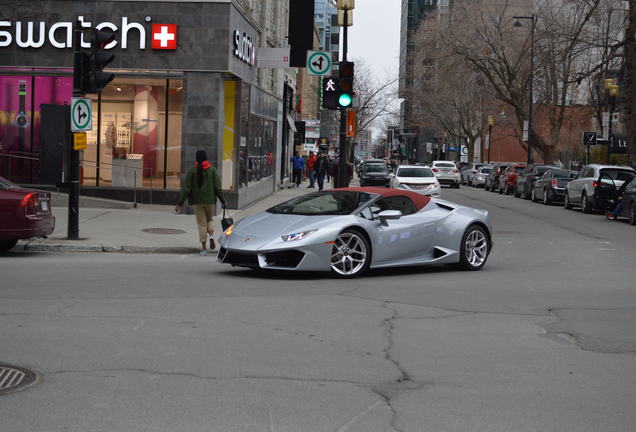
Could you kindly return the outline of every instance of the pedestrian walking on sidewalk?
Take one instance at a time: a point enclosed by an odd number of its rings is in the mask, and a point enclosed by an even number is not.
[[[305,166],[305,162],[303,158],[299,156],[299,152],[295,152],[295,156],[291,158],[292,163],[293,175],[293,181],[297,188],[299,187],[302,180],[302,174]]]
[[[225,209],[226,203],[222,192],[221,183],[217,171],[210,163],[207,159],[205,151],[201,150],[196,152],[196,159],[195,166],[188,171],[186,175],[178,202],[175,208],[176,213],[180,212],[182,206],[187,199],[190,206],[193,208],[198,229],[199,239],[201,246],[201,250],[200,254],[203,256],[207,255],[206,243],[209,240],[211,250],[215,249],[215,244],[212,236],[214,231],[213,219],[217,197]]]
[[[329,160],[325,153],[321,152],[315,162],[314,167],[315,178],[318,184],[319,191],[323,191],[325,177],[329,170]]]
[[[309,184],[308,188],[314,188],[315,186],[315,177],[314,166],[317,159],[314,153],[310,151],[309,156],[309,157],[307,161],[307,172],[310,184]]]

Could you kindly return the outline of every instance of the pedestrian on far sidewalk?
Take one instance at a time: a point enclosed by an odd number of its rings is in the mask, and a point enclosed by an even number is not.
[[[314,173],[316,181],[318,184],[319,191],[323,191],[325,177],[329,170],[329,160],[325,153],[321,152],[316,160],[314,164]]]
[[[196,159],[195,166],[188,171],[184,180],[181,193],[177,204],[175,208],[176,213],[180,212],[182,206],[187,199],[190,206],[194,210],[201,247],[200,255],[207,256],[206,242],[209,240],[211,250],[215,249],[215,244],[212,236],[214,231],[213,219],[217,197],[225,209],[226,203],[222,192],[221,183],[217,171],[210,163],[207,159],[205,151],[200,150],[196,152]]]
[[[314,153],[310,151],[309,156],[309,157],[307,161],[307,172],[310,184],[309,184],[308,188],[314,188],[315,186],[315,177],[314,166],[317,159]]]
[[[291,158],[293,174],[293,181],[296,187],[300,186],[302,179],[302,174],[305,166],[305,162],[303,158],[299,156],[299,152],[295,152],[295,156]]]

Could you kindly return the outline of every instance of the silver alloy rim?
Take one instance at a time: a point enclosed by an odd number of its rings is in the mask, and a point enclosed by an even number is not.
[[[351,232],[344,232],[338,236],[332,249],[331,262],[331,268],[337,273],[343,275],[354,275],[362,269],[365,264],[367,255],[367,248],[363,239]]]
[[[488,244],[486,236],[479,230],[475,228],[468,236],[465,243],[465,255],[468,262],[474,267],[478,267],[482,265],[487,258]]]

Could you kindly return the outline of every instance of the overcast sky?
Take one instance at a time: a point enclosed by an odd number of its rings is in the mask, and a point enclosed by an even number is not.
[[[382,80],[390,74],[397,75],[399,67],[400,16],[401,0],[358,0],[355,5],[353,26],[349,27],[349,48],[348,59],[364,58],[377,78]]]

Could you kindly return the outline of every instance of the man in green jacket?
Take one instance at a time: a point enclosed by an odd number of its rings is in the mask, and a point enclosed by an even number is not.
[[[222,191],[220,179],[216,170],[207,159],[205,151],[199,150],[196,154],[196,159],[195,166],[188,171],[186,175],[178,202],[175,208],[176,213],[180,212],[182,204],[187,200],[190,206],[194,211],[199,234],[199,240],[201,243],[201,250],[200,254],[203,256],[207,255],[206,243],[209,238],[211,251],[216,247],[212,236],[214,231],[213,220],[214,208],[218,197],[225,209],[226,203]]]

